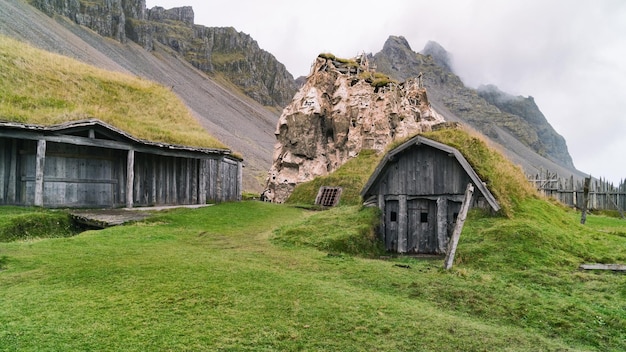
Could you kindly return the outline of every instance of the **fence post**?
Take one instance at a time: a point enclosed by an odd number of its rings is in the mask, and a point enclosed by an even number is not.
[[[589,192],[589,187],[591,179],[590,177],[586,177],[585,179],[583,191],[583,201],[581,219],[580,223],[585,225],[586,219],[587,207]]]

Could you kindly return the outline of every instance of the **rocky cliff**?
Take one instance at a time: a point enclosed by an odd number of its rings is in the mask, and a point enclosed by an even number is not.
[[[385,73],[398,80],[404,80],[422,73],[424,85],[428,90],[430,100],[443,106],[453,114],[491,138],[507,147],[507,143],[501,139],[499,128],[504,129],[522,143],[540,155],[571,169],[575,169],[564,139],[554,130],[537,107],[532,98],[513,97],[491,87],[477,90],[465,86],[461,80],[452,70],[451,58],[447,51],[437,43],[429,42],[421,53],[414,53],[404,37],[390,36],[379,53],[373,55],[372,60],[377,66],[378,70]]]
[[[238,87],[247,95],[266,106],[281,108],[288,103],[297,89],[295,80],[282,63],[278,62],[273,55],[259,48],[258,43],[248,35],[231,28],[206,27],[194,24],[194,13],[192,7],[183,7],[168,9],[157,7],[146,9],[145,0],[32,0],[35,6],[49,15],[59,15],[67,17],[76,23],[88,27],[103,36],[110,37],[122,42],[132,40],[148,50],[153,50],[155,41],[168,46],[179,53],[195,67],[207,73],[221,75]]]
[[[430,130],[433,125],[443,122],[443,117],[430,107],[425,90],[416,78],[399,84],[371,68],[365,55],[353,60],[338,59],[331,55],[323,54],[317,58],[304,84],[285,108],[278,122],[276,132],[277,142],[269,175],[266,195],[268,199],[277,202],[284,202],[297,184],[311,180],[317,176],[325,175],[335,170],[349,159],[358,155],[361,150],[368,149],[382,152],[391,141]]]

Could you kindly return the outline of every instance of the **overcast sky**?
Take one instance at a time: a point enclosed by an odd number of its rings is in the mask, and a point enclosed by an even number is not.
[[[537,104],[555,130],[565,138],[575,165],[578,169],[595,177],[603,177],[616,184],[626,177],[626,1],[622,0],[456,0],[433,0],[333,1],[329,2],[284,0],[233,0],[209,2],[198,0],[147,0],[147,7],[160,6],[165,7],[192,6],[195,13],[195,23],[215,27],[232,27],[251,36],[261,48],[273,54],[296,77],[308,74],[311,64],[320,52],[330,52],[341,57],[352,57],[361,52],[375,53],[381,50],[386,39],[391,35],[405,36],[414,51],[419,52],[429,39],[438,42],[453,56],[454,69],[468,86],[475,87],[481,84],[493,84],[513,95],[533,96]]]

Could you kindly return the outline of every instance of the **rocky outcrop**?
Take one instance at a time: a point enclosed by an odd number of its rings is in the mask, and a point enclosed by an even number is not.
[[[33,5],[49,15],[61,15],[69,18],[78,24],[88,27],[103,36],[113,38],[121,42],[126,42],[126,22],[127,18],[143,19],[145,15],[145,0],[112,0],[92,1],[66,0],[62,1],[58,0],[34,0]]]
[[[32,4],[49,15],[61,15],[69,18],[78,24],[88,27],[103,36],[113,38],[123,43],[129,39],[139,44],[147,50],[153,50],[156,42],[166,45],[180,54],[195,67],[209,74],[220,74],[237,86],[247,95],[266,106],[282,108],[290,101],[297,89],[295,80],[282,63],[278,62],[273,55],[259,48],[257,42],[248,35],[231,28],[206,27],[194,24],[194,10],[189,6],[167,9],[158,6],[148,10],[144,0],[106,0],[92,1],[70,0],[34,0]]]
[[[361,150],[368,149],[382,152],[394,140],[430,130],[433,125],[443,122],[443,117],[431,108],[424,89],[417,80],[409,80],[403,83],[397,83],[371,69],[365,55],[353,60],[339,60],[330,55],[320,55],[316,60],[306,81],[283,112],[277,124],[276,135],[277,140],[265,194],[270,201],[284,202],[297,184],[311,180],[317,176],[325,175],[335,170],[349,159],[357,156]]]
[[[568,151],[565,139],[553,129],[545,117],[536,104],[533,97],[514,96],[504,92],[493,85],[485,85],[478,87],[477,91],[480,97],[499,108],[502,112],[521,117],[530,125],[534,127],[539,139],[546,148],[546,154],[559,161],[565,166],[574,168],[573,161]]]
[[[404,80],[422,73],[424,85],[428,90],[430,100],[447,108],[450,112],[492,139],[500,143],[500,137],[495,126],[500,127],[509,132],[519,141],[540,155],[550,159],[566,167],[574,169],[565,141],[552,127],[538,109],[531,98],[510,99],[505,103],[496,103],[497,99],[492,99],[492,95],[486,92],[466,87],[458,76],[454,74],[450,55],[437,43],[429,42],[421,54],[413,52],[404,37],[390,36],[384,45],[382,50],[371,58],[379,70],[399,80]]]

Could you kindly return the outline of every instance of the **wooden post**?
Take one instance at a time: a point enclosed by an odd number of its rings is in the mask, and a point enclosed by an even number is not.
[[[209,170],[210,163],[210,159],[199,159],[199,167],[198,196],[197,200],[198,204],[207,204],[207,174]]]
[[[580,223],[585,225],[587,213],[588,198],[589,196],[589,190],[591,178],[590,177],[586,177],[584,182],[583,195],[583,202],[581,215],[581,219]]]
[[[133,208],[133,198],[134,194],[133,190],[134,182],[134,156],[135,158],[134,150],[129,150],[127,157],[127,168],[126,191],[126,208]]]
[[[17,154],[18,156],[17,149],[17,142],[14,138],[12,141],[11,148],[10,162],[9,175],[7,189],[7,204],[17,204]]]
[[[44,176],[45,161],[46,147],[46,140],[38,140],[37,144],[36,159],[35,179],[35,183],[34,206],[43,206]]]
[[[449,270],[452,266],[454,259],[456,250],[460,236],[471,202],[474,189],[473,185],[470,183],[468,183],[463,201],[458,215],[456,221],[455,227],[452,236],[448,245],[448,248],[444,262],[444,269]]]
[[[224,164],[223,157],[222,157],[218,159],[217,160],[217,166],[216,164],[217,171],[216,192],[216,199],[219,203],[224,201],[224,192],[223,188],[224,176]]]
[[[437,198],[437,236],[438,242],[437,249],[439,253],[446,253],[447,238],[448,206],[448,201],[446,197],[441,196]]]
[[[243,169],[243,165],[241,161],[237,161],[237,195],[236,197],[237,201],[241,201],[242,199],[243,180],[242,173]]]
[[[398,226],[397,233],[398,231],[397,250],[398,253],[403,253],[407,252],[408,237],[408,222],[407,199],[407,195],[399,195],[398,221]]]

